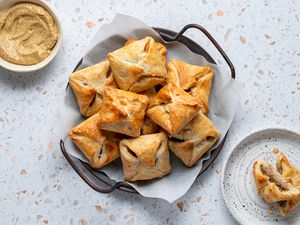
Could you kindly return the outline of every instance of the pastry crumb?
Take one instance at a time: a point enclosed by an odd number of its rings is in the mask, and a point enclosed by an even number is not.
[[[278,147],[274,147],[276,148],[273,148],[272,152],[275,154],[277,154],[279,151]]]
[[[182,212],[184,207],[184,203],[183,202],[179,202],[178,204],[177,202],[177,205],[180,211]]]

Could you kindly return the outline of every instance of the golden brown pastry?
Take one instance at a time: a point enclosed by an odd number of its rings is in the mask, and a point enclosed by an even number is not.
[[[104,131],[100,130],[97,124],[99,120],[100,114],[95,114],[77,126],[71,129],[70,134],[71,139],[86,157],[89,161],[92,167],[96,168],[100,168],[106,165],[114,160],[119,157],[120,154],[119,149],[120,135],[112,132]]]
[[[279,173],[283,176],[286,181],[293,184],[294,185],[300,185],[300,171],[288,161],[287,157],[282,153],[281,152],[278,156],[276,166]]]
[[[141,40],[135,41],[115,51],[108,54],[108,59],[110,63],[116,81],[119,87],[124,90],[138,93],[151,88],[159,84],[162,84],[166,82],[166,78],[167,72],[164,63],[164,58],[157,49],[154,41],[151,37],[147,37]]]
[[[141,132],[142,135],[157,133],[160,129],[158,125],[152,120],[147,116],[145,116],[144,121]]]
[[[186,91],[195,97],[199,98],[203,104],[203,108],[200,110],[204,113],[207,114],[209,110],[209,98],[211,90],[211,86],[213,77],[213,69],[208,66],[203,67],[189,64],[175,59],[171,59],[168,63],[168,81],[175,83],[179,87]]]
[[[155,42],[155,45],[160,54],[163,56],[164,65],[166,66],[167,58],[166,60],[167,49],[164,45],[159,42]],[[125,46],[130,44],[138,40],[136,39],[130,38],[132,39],[128,39],[125,43],[124,46],[125,44]]]
[[[219,132],[211,121],[200,111],[196,117],[181,130],[178,134],[169,136],[169,146],[170,150],[174,152],[174,154],[182,160],[186,166],[191,167],[215,144],[219,137]]]
[[[201,102],[196,98],[190,95],[172,83],[168,83],[168,84],[164,86],[150,102],[148,108],[146,112],[147,116],[151,118],[152,120],[163,128],[168,132],[173,135],[178,133],[181,129],[195,117],[202,106]]]
[[[99,111],[102,100],[103,90],[104,86],[109,86],[118,87],[115,81],[111,70],[108,61],[105,61],[94,65],[75,72],[70,75],[69,80],[70,85],[72,88],[76,97],[80,110],[81,114],[85,116],[89,116],[93,115]]]
[[[300,191],[300,171],[291,164],[283,153],[280,153],[277,159],[277,164],[276,164],[278,172],[279,172],[286,181],[290,183],[294,186]],[[278,203],[280,212],[282,216],[286,216],[289,214],[294,210],[300,205],[300,194],[299,196],[294,198],[287,201],[282,201]]]
[[[253,166],[254,176],[258,193],[266,202],[271,203],[282,201],[290,200],[300,196],[300,191],[291,184],[286,181],[269,163],[263,160],[256,160]]]
[[[149,100],[153,100],[151,99],[156,95],[156,91],[154,87],[153,87],[149,89],[138,94],[146,95],[149,99]]]
[[[160,129],[158,125],[152,120],[147,116],[145,116],[144,121],[141,132],[142,135],[157,133],[159,130]],[[145,95],[149,98],[150,102],[152,99],[156,94],[156,93],[154,86],[153,88],[147,90],[140,93],[141,94]]]
[[[143,135],[137,138],[129,139],[123,139],[120,143],[120,150],[122,163],[123,165],[124,179],[128,181],[147,180],[164,176],[170,172],[171,168],[167,143],[167,138],[164,132],[155,134]]]
[[[147,96],[134,93],[113,88],[109,87],[105,87],[103,93],[103,101],[101,105],[99,113],[101,116],[98,123],[101,129],[111,131],[128,135],[132,137],[136,137],[140,135],[141,128],[142,128],[145,111],[149,101]]]

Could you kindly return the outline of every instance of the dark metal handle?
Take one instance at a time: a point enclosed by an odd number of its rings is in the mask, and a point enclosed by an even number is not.
[[[158,33],[163,33],[162,37],[165,41],[170,42],[176,41],[180,38],[181,38],[185,31],[191,28],[194,28],[199,30],[203,33],[204,33],[206,37],[210,40],[222,56],[227,63],[231,71],[231,76],[234,80],[235,78],[235,69],[231,61],[225,52],[217,42],[207,30],[201,26],[197,24],[188,24],[179,32],[174,36],[160,32]]]
[[[92,169],[88,164],[79,160],[80,164],[84,167],[85,171],[81,170],[76,164],[75,162],[68,153],[65,148],[63,140],[60,140],[60,147],[62,152],[64,156],[71,166],[76,172],[84,181],[87,184],[93,189],[98,192],[104,193],[108,193],[112,192],[116,189],[119,189],[127,192],[134,193],[138,193],[135,189],[125,182],[121,181],[117,182],[108,177],[104,172]],[[92,179],[87,176],[87,172],[88,173],[93,177],[94,177],[94,183]],[[97,182],[101,184],[103,185],[101,186],[105,186],[108,188],[98,187],[101,185],[97,185]]]

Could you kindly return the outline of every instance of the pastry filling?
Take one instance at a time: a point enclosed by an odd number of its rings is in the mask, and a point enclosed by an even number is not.
[[[206,136],[206,140],[210,142],[213,142],[215,139],[216,138],[212,136],[208,136],[207,138]]]
[[[107,78],[109,78],[111,76],[112,70],[110,66],[107,72],[106,77]]]
[[[103,150],[103,146],[102,145],[100,151],[98,155],[98,159],[100,160]]]
[[[260,168],[263,174],[269,177],[269,181],[276,184],[278,188],[282,191],[288,191],[289,189],[288,183],[286,183],[274,169],[270,166],[268,166],[260,165]]]
[[[131,149],[127,148],[128,153],[133,156],[133,157],[138,158],[135,152],[134,153]]]
[[[97,95],[96,93],[89,104],[89,107],[91,107],[94,103],[96,99],[96,95]]]
[[[179,138],[171,137],[170,136],[169,141],[176,142],[184,142],[184,140]]]
[[[279,206],[284,208],[285,207],[287,206],[287,201],[282,201],[278,202],[278,204]]]

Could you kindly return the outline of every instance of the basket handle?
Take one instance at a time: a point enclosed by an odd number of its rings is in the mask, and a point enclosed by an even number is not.
[[[194,28],[202,32],[212,43],[216,48],[218,51],[222,56],[228,65],[230,69],[232,78],[235,79],[235,69],[231,61],[225,52],[218,43],[206,29],[201,26],[197,24],[189,24],[184,27],[174,36],[172,36],[161,31],[161,32],[158,33],[163,33],[163,36],[161,35],[164,40],[168,42],[170,42],[177,41],[185,32],[186,31],[191,28]]]
[[[137,193],[135,189],[125,182],[121,181],[117,182],[116,181],[111,179],[103,172],[96,170],[92,169],[87,163],[83,162],[80,160],[78,160],[85,170],[80,169],[72,158],[66,150],[64,144],[63,140],[60,140],[60,147],[62,152],[64,156],[71,166],[87,185],[88,185],[93,189],[98,192],[105,193],[110,193],[117,189],[132,193]],[[87,173],[91,175],[93,179],[89,178],[87,175]],[[101,188],[100,186],[99,184],[101,184]]]

